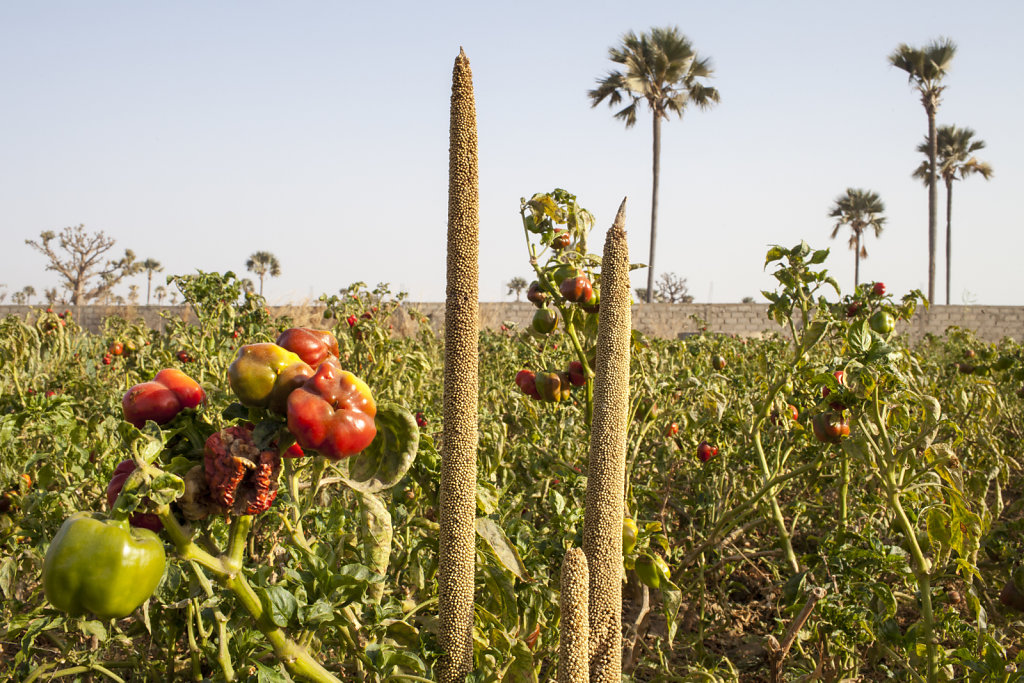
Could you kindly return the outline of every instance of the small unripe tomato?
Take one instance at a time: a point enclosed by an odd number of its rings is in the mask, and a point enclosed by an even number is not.
[[[554,310],[544,307],[537,310],[534,315],[532,322],[533,329],[538,333],[544,335],[548,334],[554,330],[557,324],[557,314]]]
[[[638,536],[638,529],[637,525],[633,519],[626,517],[623,521],[623,555],[629,555],[635,548]]]
[[[879,334],[888,334],[892,332],[895,326],[895,319],[893,315],[887,311],[881,310],[875,312],[869,319],[869,324],[872,330]]]
[[[713,355],[711,361],[713,369],[717,371],[721,371],[726,367],[726,362],[725,357],[719,354]]]

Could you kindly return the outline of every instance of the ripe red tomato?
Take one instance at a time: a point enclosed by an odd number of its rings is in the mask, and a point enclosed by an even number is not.
[[[674,436],[678,434],[679,430],[678,423],[672,422],[667,425],[665,432],[665,436]]]
[[[815,438],[821,442],[834,444],[839,443],[842,438],[849,436],[850,432],[849,424],[839,411],[828,411],[815,416],[812,421],[812,427]]]
[[[586,379],[582,363],[579,361],[571,361],[567,369],[567,373],[572,384],[574,386],[580,387],[586,385]]]
[[[351,315],[346,318],[346,321],[350,327],[354,327],[357,323],[358,319],[355,315]]]
[[[532,370],[524,369],[516,373],[515,382],[522,392],[534,399],[539,399],[540,397],[536,387],[535,374]]]
[[[713,446],[706,441],[702,441],[698,446],[697,451],[697,456],[703,463],[708,461],[718,454],[718,450],[717,447]]]
[[[124,348],[122,342],[116,341],[110,344],[108,348],[109,353],[115,356],[119,356],[123,354]]]
[[[103,364],[106,365],[110,365],[112,362],[112,356],[108,354],[105,354],[102,359]]]
[[[188,363],[193,362],[193,358],[187,351],[183,350],[179,350],[176,355],[178,360],[183,363]]]
[[[559,250],[567,248],[571,244],[571,239],[568,233],[565,229],[557,229],[551,243],[552,248]]]
[[[874,282],[872,289],[872,295],[877,297],[881,297],[885,295],[886,289],[884,282]]]
[[[585,303],[590,301],[593,296],[593,288],[589,279],[583,276],[567,278],[562,281],[559,287],[562,296],[568,301],[576,303]]]
[[[160,424],[168,422],[182,410],[182,404],[176,394],[163,384],[150,381],[133,386],[124,396],[122,403],[125,420],[139,427],[143,426],[147,420],[152,420]]]

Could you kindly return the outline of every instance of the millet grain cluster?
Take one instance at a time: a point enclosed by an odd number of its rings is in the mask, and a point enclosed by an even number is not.
[[[566,554],[563,560],[560,584],[560,609],[558,683],[587,683],[589,679],[589,612],[588,608],[589,574],[586,557],[581,548],[571,548]]]
[[[463,681],[473,666],[473,633],[475,566],[475,523],[478,433],[478,369],[479,299],[478,268],[479,234],[478,155],[475,105],[471,69],[465,53],[461,49],[454,66],[451,102],[450,136],[449,197],[443,405],[443,435],[440,492],[439,641],[444,653],[440,665],[440,680],[444,683]]]
[[[593,417],[591,429],[584,523],[583,547],[589,568],[590,683],[621,683],[621,587],[626,441],[629,401],[629,348],[631,324],[628,246],[624,228],[625,204],[623,199],[613,224],[606,237],[602,262],[601,284],[602,294],[598,335]]]

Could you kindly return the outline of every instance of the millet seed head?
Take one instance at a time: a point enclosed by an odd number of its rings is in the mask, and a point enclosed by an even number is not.
[[[444,653],[440,665],[440,680],[444,683],[463,681],[473,666],[473,617],[475,556],[476,458],[478,431],[478,380],[479,296],[478,273],[479,229],[478,156],[475,105],[470,64],[462,50],[454,65],[451,104],[450,137],[449,198],[443,404],[443,433],[440,493],[439,640]]]
[[[585,553],[579,548],[571,548],[566,554],[563,560],[561,575],[559,646],[558,683],[588,683],[589,679],[589,572]]]
[[[612,227],[607,233],[602,262],[602,297],[599,323],[593,417],[591,429],[584,527],[584,546],[589,568],[590,678],[591,683],[619,683],[621,679],[621,578],[627,421],[629,402],[629,347],[631,327],[628,247],[624,226],[626,203],[623,199]]]

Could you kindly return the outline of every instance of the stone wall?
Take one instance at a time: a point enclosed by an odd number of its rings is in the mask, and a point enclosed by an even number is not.
[[[633,306],[633,326],[648,335],[665,338],[680,338],[699,331],[700,326],[706,325],[708,331],[745,336],[756,336],[781,329],[766,317],[766,304],[651,304]],[[909,334],[911,341],[917,341],[927,333],[942,335],[951,325],[974,331],[980,338],[994,342],[1008,336],[1018,341],[1024,340],[1024,307],[1008,306],[934,306],[929,310],[920,309],[911,324],[899,323],[897,330]],[[115,315],[130,319],[142,318],[151,327],[162,329],[164,322],[161,313],[186,320],[195,318],[185,306],[80,306],[69,307],[78,323],[92,331],[98,331],[105,317]],[[509,302],[481,302],[481,326],[495,330],[505,323],[513,323],[522,327],[530,324],[535,309],[532,304]],[[415,311],[427,318],[434,329],[440,331],[444,321],[444,302],[411,303],[407,301],[403,306],[404,310]],[[299,310],[291,307],[274,311],[285,312],[303,324],[330,326],[330,321],[322,321],[315,308]],[[0,318],[9,315],[31,315],[38,307],[0,305]],[[415,329],[408,316],[394,319],[395,330],[401,333]]]

